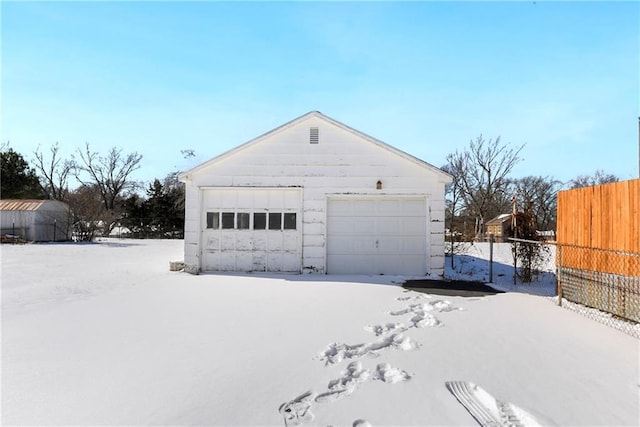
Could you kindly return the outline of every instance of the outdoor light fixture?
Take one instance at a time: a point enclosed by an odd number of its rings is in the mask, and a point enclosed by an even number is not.
[[[382,188],[382,183],[379,179],[376,184],[376,188],[377,190],[381,190]]]

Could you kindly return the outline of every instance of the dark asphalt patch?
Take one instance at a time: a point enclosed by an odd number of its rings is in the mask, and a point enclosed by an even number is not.
[[[437,295],[448,296],[476,297],[480,296],[493,295],[504,292],[495,289],[481,282],[445,280],[409,280],[402,284],[403,288],[419,292]]]

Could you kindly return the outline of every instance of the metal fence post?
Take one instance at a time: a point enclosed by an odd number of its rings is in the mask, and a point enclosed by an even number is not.
[[[514,269],[513,274],[513,286],[517,285],[517,270],[518,250],[518,241],[514,239],[512,249],[513,260],[514,264],[513,265]]]
[[[556,245],[557,253],[557,277],[556,275],[557,284],[558,306],[562,306],[562,278],[563,274],[562,263],[562,246],[558,244]]]
[[[493,283],[493,252],[494,236],[493,234],[489,234],[489,283]]]

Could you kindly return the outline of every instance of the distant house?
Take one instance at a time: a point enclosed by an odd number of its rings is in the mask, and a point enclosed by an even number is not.
[[[183,173],[179,179],[186,184],[185,255],[185,271],[193,273],[212,271],[253,271],[336,274],[394,274],[407,275],[444,274],[444,187],[453,178],[438,168],[316,111],[312,111]]]
[[[506,242],[508,238],[512,236],[512,214],[501,214],[485,223],[486,229],[486,236],[493,235],[496,242]]]
[[[70,213],[69,206],[63,202],[51,200],[6,199],[0,201],[0,232],[2,236],[14,236],[25,241],[43,242],[58,241],[65,241],[70,239],[70,222],[69,217]]]

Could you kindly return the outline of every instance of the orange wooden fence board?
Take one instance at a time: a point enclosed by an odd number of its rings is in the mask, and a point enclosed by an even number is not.
[[[631,253],[640,254],[640,179],[564,191],[558,193],[557,238],[558,244]],[[640,274],[637,262],[630,262],[624,255],[597,253],[588,253],[584,251],[570,251],[562,261],[564,266],[583,269],[636,276]]]

